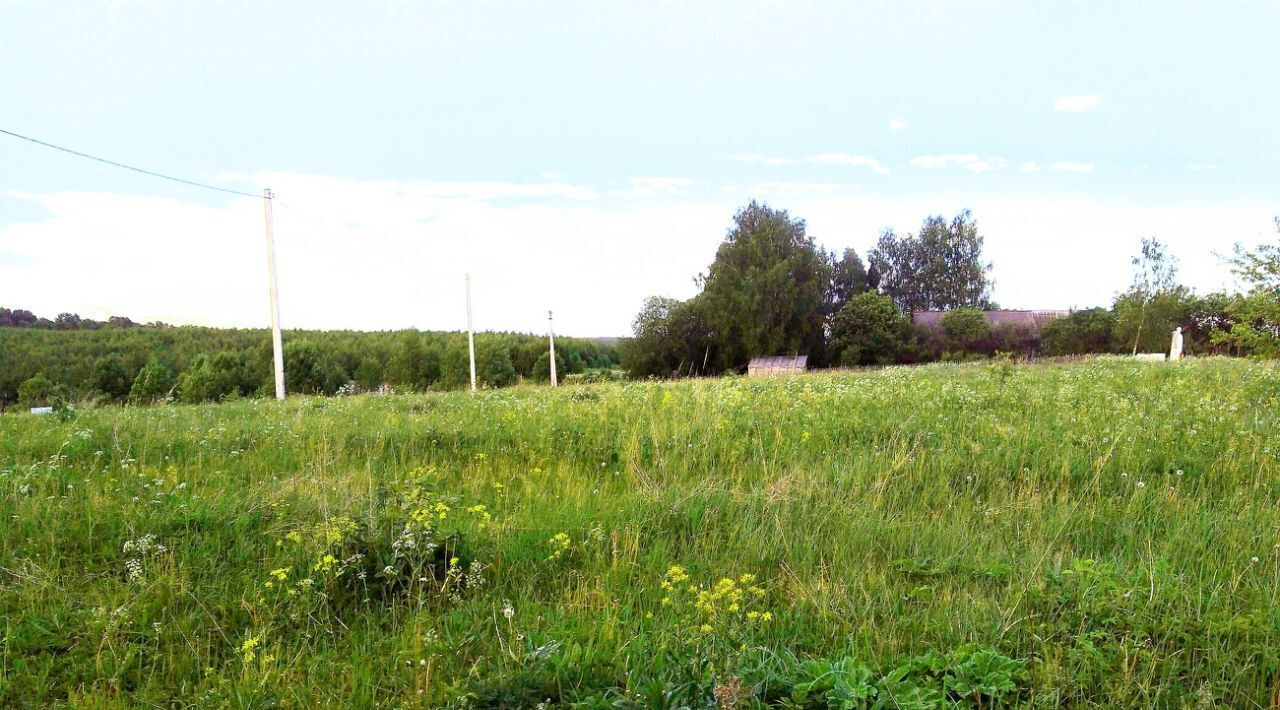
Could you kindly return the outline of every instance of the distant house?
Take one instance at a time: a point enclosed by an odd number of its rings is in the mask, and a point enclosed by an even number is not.
[[[798,356],[773,356],[752,358],[749,363],[748,370],[748,376],[763,376],[797,374],[805,372],[807,368],[807,355]]]
[[[1069,315],[1071,311],[1057,310],[996,310],[992,311],[983,311],[987,321],[992,328],[1020,326],[1038,331],[1049,321]],[[913,323],[920,326],[937,329],[941,327],[941,320],[946,311],[919,311],[912,314]]]

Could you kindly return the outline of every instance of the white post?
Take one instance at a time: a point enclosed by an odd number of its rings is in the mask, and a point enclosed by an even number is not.
[[[468,333],[470,376],[470,388],[473,393],[477,390],[476,378],[475,349],[472,315],[472,308],[470,282],[470,276],[468,272],[465,276],[466,290],[467,325]]]
[[[284,367],[278,303],[278,292],[273,234],[273,226],[272,209],[273,195],[270,189],[264,189],[264,210],[266,233],[269,280],[275,389],[277,400],[284,400],[286,395],[284,376]]]
[[[548,310],[549,332],[550,358],[550,375],[551,385],[554,387],[558,386],[555,351],[554,340],[554,331],[552,317],[552,312]]]

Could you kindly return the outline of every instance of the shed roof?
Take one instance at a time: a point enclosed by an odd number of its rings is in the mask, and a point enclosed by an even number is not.
[[[797,356],[767,356],[751,358],[749,365],[749,372],[758,372],[766,374],[774,372],[801,371],[807,369],[807,354]]]

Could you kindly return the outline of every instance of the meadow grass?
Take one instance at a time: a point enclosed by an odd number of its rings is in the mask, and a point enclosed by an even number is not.
[[[1280,673],[1280,367],[1225,358],[1161,364],[1104,358],[1065,364],[943,365],[785,378],[615,384],[440,394],[237,401],[218,405],[88,409],[61,416],[0,416],[0,705],[95,707],[532,707],[929,707],[940,706],[1273,707]]]

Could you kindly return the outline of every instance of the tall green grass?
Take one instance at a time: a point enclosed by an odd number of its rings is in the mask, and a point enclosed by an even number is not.
[[[59,416],[0,416],[0,705],[97,707],[532,706],[639,707],[699,704],[838,706],[845,690],[822,691],[824,680],[868,673],[867,694],[846,706],[907,706],[907,686],[923,704],[1269,707],[1280,675],[1280,369],[1268,364],[1214,358],[1167,365],[1099,358],[1074,364],[933,366],[790,378],[620,384],[431,395],[237,402],[223,405],[92,409]],[[763,591],[751,609],[697,611],[691,595],[747,573]],[[433,556],[397,557],[392,543],[437,503],[449,510],[414,529],[441,546]],[[663,589],[671,566],[687,569],[688,581]],[[973,690],[965,679],[974,674],[1005,689]],[[1013,658],[1008,682],[987,664]]]

